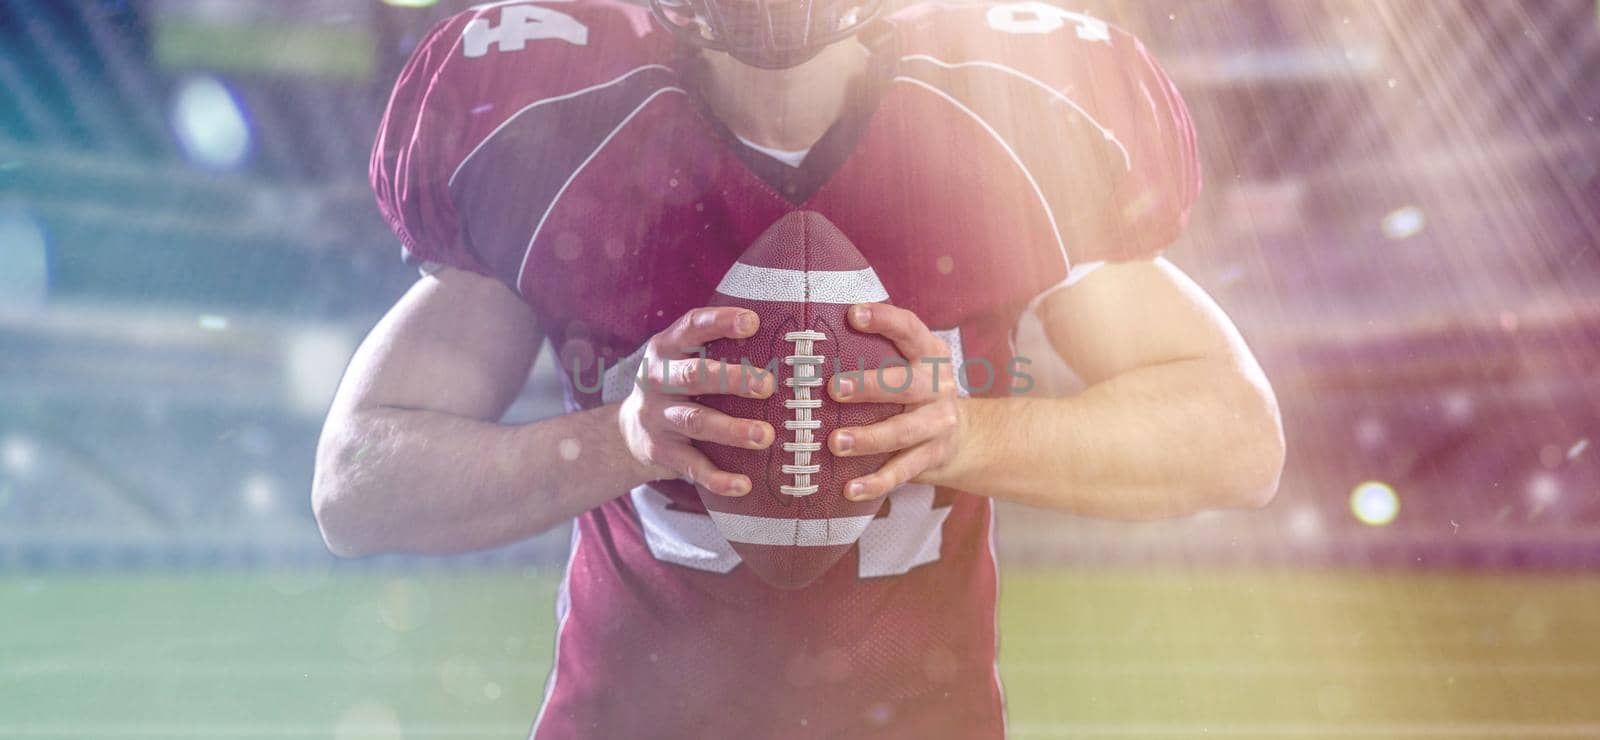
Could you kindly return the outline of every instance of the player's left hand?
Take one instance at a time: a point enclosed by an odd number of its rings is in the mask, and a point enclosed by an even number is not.
[[[839,428],[829,436],[829,448],[837,457],[894,453],[876,473],[855,479],[846,485],[844,495],[853,500],[871,500],[948,463],[956,452],[964,419],[949,345],[935,334],[912,311],[886,304],[877,303],[852,306],[848,320],[856,330],[880,335],[892,341],[909,365],[851,373],[839,373],[829,387],[830,395],[837,401],[849,403],[893,403],[905,406],[903,413],[871,426]]]

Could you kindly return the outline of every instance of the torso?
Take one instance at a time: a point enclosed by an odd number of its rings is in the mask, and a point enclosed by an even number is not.
[[[896,737],[999,736],[1002,722],[994,658],[995,579],[988,500],[964,493],[918,486],[893,494],[882,518],[823,580],[798,593],[779,592],[743,570],[688,484],[673,481],[641,488],[580,518],[566,587],[572,615],[561,632],[561,655],[539,736],[648,737],[664,715],[716,737],[860,737],[877,728]],[[1066,266],[997,261],[1009,242],[1040,233],[1037,210],[978,206],[990,200],[995,182],[973,177],[973,164],[995,154],[977,127],[907,147],[912,122],[949,104],[919,88],[889,81],[847,152],[826,139],[801,170],[772,169],[767,180],[752,170],[750,158],[708,121],[679,76],[662,72],[654,90],[643,86],[628,103],[644,106],[579,173],[545,223],[516,282],[551,332],[575,409],[620,399],[634,365],[627,362],[649,336],[686,311],[705,304],[739,253],[780,215],[800,208],[817,211],[836,223],[865,254],[896,303],[914,310],[964,352],[1006,367],[1011,329],[1029,298],[1065,275]],[[632,695],[624,713],[612,701]],[[607,626],[579,622],[586,613]],[[602,384],[601,361],[613,381]]]
[[[553,80],[531,85],[516,69],[478,70],[469,89],[448,91],[475,113],[456,129],[447,213],[458,218],[469,262],[515,289],[534,309],[557,351],[571,410],[621,400],[642,342],[688,310],[705,304],[736,257],[777,218],[796,209],[816,210],[839,226],[873,266],[894,302],[915,312],[966,360],[973,395],[1008,393],[1012,331],[1031,300],[1069,277],[1073,200],[1051,185],[1077,166],[1086,172],[1123,159],[1099,125],[1047,124],[1060,138],[1033,143],[1028,131],[1055,100],[1013,73],[968,65],[948,37],[987,18],[984,9],[911,12],[895,19],[897,31],[876,42],[874,82],[798,168],[786,167],[738,143],[700,104],[691,70],[640,7],[588,2],[534,7],[548,25],[558,13],[586,30],[580,43],[572,25],[538,26],[559,37],[536,40],[586,54],[585,82]],[[561,597],[557,658],[536,737],[999,737],[1005,730],[995,658],[996,577],[990,501],[966,492],[909,485],[896,492],[850,554],[820,580],[802,591],[779,592],[745,571],[686,482],[645,485],[579,517]],[[1040,99],[1016,110],[997,111],[988,96],[999,90]]]

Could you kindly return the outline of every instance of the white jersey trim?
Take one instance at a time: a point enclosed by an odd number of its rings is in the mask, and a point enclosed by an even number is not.
[[[647,484],[641,484],[629,494],[640,523],[647,547],[656,560],[707,572],[728,573],[743,561],[709,517],[696,513],[671,509],[669,497]]]
[[[813,147],[790,150],[766,146],[756,143],[736,133],[735,138],[748,147],[783,163],[792,168],[799,168]]]

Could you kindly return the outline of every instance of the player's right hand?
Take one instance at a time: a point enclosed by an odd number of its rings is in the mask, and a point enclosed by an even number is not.
[[[662,478],[682,477],[722,496],[743,496],[752,489],[748,476],[720,470],[691,443],[696,440],[750,449],[763,449],[771,445],[776,433],[767,422],[735,418],[694,402],[694,395],[731,394],[760,400],[772,396],[776,380],[764,370],[702,358],[699,350],[714,340],[751,337],[759,328],[759,317],[750,310],[727,307],[693,309],[648,341],[633,390],[619,408],[619,424],[628,449],[638,461],[656,469]]]

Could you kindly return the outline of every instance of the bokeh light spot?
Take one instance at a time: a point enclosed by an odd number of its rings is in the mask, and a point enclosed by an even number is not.
[[[1538,511],[1553,504],[1560,498],[1561,488],[1559,479],[1552,473],[1541,472],[1532,476],[1527,483],[1527,496]]]
[[[1319,539],[1323,533],[1323,527],[1321,516],[1314,507],[1306,506],[1295,510],[1290,516],[1289,528],[1294,537],[1301,540],[1312,540]]]
[[[233,94],[221,81],[209,76],[194,76],[183,80],[179,85],[172,107],[173,126],[180,146],[194,163],[210,168],[227,169],[236,167],[244,162],[251,150],[251,134],[249,124],[242,107]]]
[[[278,496],[278,483],[270,476],[263,473],[252,473],[244,478],[240,487],[240,497],[246,511],[259,516],[270,512],[275,508]]]
[[[21,478],[31,475],[37,464],[37,447],[31,440],[15,435],[8,435],[0,444],[0,460],[8,474]]]
[[[1363,449],[1374,450],[1383,446],[1387,440],[1387,429],[1383,421],[1374,417],[1367,417],[1360,420],[1357,425],[1355,431],[1356,440]]]
[[[1419,207],[1407,205],[1391,212],[1384,217],[1381,226],[1383,232],[1386,237],[1393,240],[1404,240],[1416,235],[1425,229],[1427,222],[1424,212]]]
[[[1350,498],[1351,509],[1356,519],[1369,526],[1384,526],[1393,522],[1399,513],[1400,503],[1399,498],[1393,487],[1380,481],[1367,481],[1357,485],[1352,491]]]
[[[1473,416],[1475,409],[1475,403],[1469,392],[1464,390],[1455,390],[1445,394],[1442,400],[1442,405],[1445,417],[1449,422],[1460,423],[1467,421]]]

